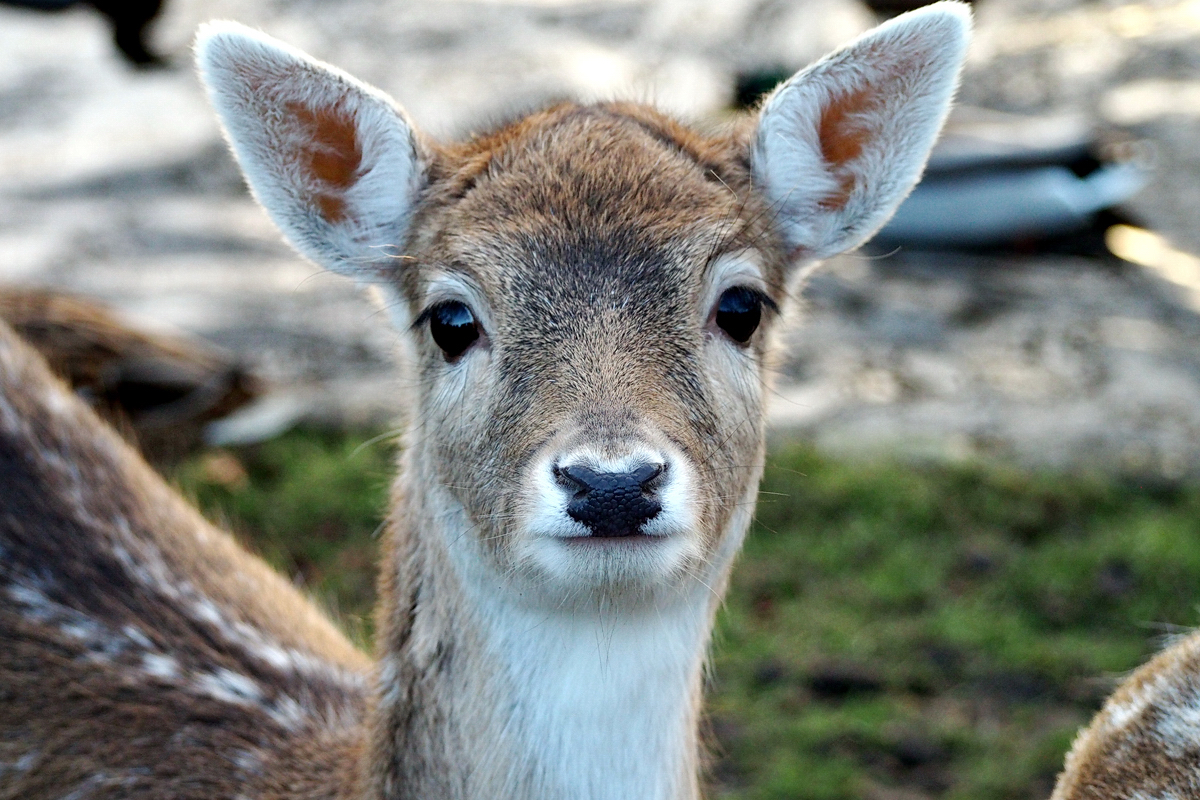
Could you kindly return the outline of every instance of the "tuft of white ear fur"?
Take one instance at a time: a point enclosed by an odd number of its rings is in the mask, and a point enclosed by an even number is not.
[[[403,247],[414,204],[424,182],[425,163],[413,128],[389,96],[262,33],[232,22],[212,22],[200,27],[195,46],[199,74],[254,196],[298,252],[321,266],[367,280],[395,267],[395,258]]]
[[[946,117],[957,86],[969,39],[971,20],[968,5],[956,2],[941,2],[898,17],[870,31],[852,43],[795,75],[772,92],[762,108],[751,156],[754,178],[775,207],[784,238],[797,257],[819,259],[856,247],[881,228],[919,180]]]

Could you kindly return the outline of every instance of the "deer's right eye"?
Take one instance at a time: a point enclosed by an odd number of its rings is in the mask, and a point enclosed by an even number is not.
[[[761,292],[745,287],[738,286],[728,289],[720,296],[715,312],[715,324],[735,341],[741,344],[746,344],[760,325],[762,314],[762,308],[767,299]]]
[[[430,332],[435,342],[442,351],[449,362],[461,356],[480,336],[480,329],[473,313],[465,304],[457,301],[448,301],[435,306],[429,313]]]

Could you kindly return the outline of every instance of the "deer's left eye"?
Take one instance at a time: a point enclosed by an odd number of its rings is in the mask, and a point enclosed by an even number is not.
[[[480,329],[474,315],[465,304],[455,301],[448,301],[435,306],[429,313],[430,331],[435,342],[443,352],[448,361],[454,361],[480,337]]]
[[[746,287],[733,287],[723,292],[718,301],[715,313],[715,324],[731,338],[738,343],[747,343],[758,327],[762,317],[762,309],[765,299],[762,293]]]

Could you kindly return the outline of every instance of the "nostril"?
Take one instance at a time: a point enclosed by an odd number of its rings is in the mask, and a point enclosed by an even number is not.
[[[594,490],[603,489],[607,483],[604,479],[605,473],[601,473],[579,465],[572,465],[560,468],[556,465],[554,469],[556,480],[563,488],[575,493],[575,499],[581,499]]]
[[[562,468],[556,463],[551,469],[556,482],[565,489],[575,492],[577,496],[581,496],[589,491],[590,485],[586,479],[591,470],[577,466],[569,466]]]
[[[602,472],[581,465],[553,466],[553,473],[557,482],[565,488],[576,493],[566,508],[568,515],[588,527],[593,536],[609,537],[633,535],[639,532],[643,524],[661,511],[661,504],[655,495],[654,481],[664,472],[664,464],[644,464],[628,472]]]
[[[645,464],[633,472],[634,479],[643,491],[653,491],[653,487],[649,485],[665,472],[666,464]]]

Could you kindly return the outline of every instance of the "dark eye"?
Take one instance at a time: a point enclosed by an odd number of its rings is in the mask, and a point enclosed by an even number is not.
[[[465,304],[455,301],[448,301],[435,306],[429,313],[430,332],[435,342],[444,353],[447,360],[454,360],[473,344],[480,337],[480,329],[472,312]]]
[[[733,287],[725,291],[718,300],[715,317],[716,325],[737,342],[742,343],[747,342],[759,326],[762,314],[763,296],[758,292],[745,287]]]

